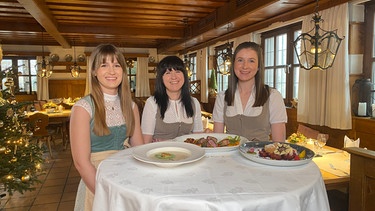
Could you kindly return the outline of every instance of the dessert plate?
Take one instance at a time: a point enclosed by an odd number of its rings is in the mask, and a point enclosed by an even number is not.
[[[309,163],[313,158],[315,154],[313,151],[305,147],[296,144],[286,143],[284,144],[289,144],[292,148],[296,149],[298,154],[305,150],[305,158],[298,160],[274,160],[269,158],[261,157],[259,155],[259,150],[261,150],[265,145],[274,143],[275,142],[258,141],[256,142],[249,142],[242,144],[239,148],[241,154],[246,158],[252,161],[263,164],[275,166],[294,166],[303,165]],[[254,153],[249,153],[249,149],[250,149],[252,148],[254,149]]]

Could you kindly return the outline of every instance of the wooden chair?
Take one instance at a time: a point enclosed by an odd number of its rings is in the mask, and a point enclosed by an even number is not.
[[[365,149],[356,147],[349,147],[344,149],[351,154],[350,161],[350,171],[349,194],[349,211],[371,211],[375,210],[375,151]]]
[[[29,117],[29,120],[32,125],[35,126],[35,129],[32,136],[37,137],[38,141],[45,141],[47,144],[49,151],[50,157],[53,158],[51,146],[51,141],[52,137],[50,133],[47,128],[49,124],[49,116],[45,114],[41,113],[35,113]]]
[[[299,124],[298,127],[297,132],[301,133],[308,138],[315,139],[317,139],[317,137],[320,132],[311,128],[308,127],[302,124]]]

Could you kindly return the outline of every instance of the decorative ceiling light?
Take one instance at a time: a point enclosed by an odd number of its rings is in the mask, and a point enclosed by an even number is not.
[[[73,51],[74,55],[73,53],[74,60],[74,64],[70,67],[71,75],[71,76],[75,78],[78,77],[79,77],[80,71],[81,73],[81,68],[77,63],[76,57],[75,44],[73,39],[73,47],[74,53]]]
[[[136,62],[132,59],[127,59],[126,62],[127,67],[131,69],[134,67],[135,63]]]
[[[232,60],[232,46],[229,42],[229,39],[226,44],[226,50],[221,53],[217,55],[217,60],[216,58],[217,64],[217,66],[220,74],[225,75],[230,75],[230,68],[232,63],[231,58]],[[231,23],[228,23],[227,27],[227,31],[229,34],[229,30]]]
[[[53,73],[52,69],[52,65],[48,62],[47,64],[47,62],[44,55],[44,38],[43,29],[42,32],[42,61],[37,63],[36,65],[37,73],[38,77],[45,78],[47,78],[51,77],[52,73]]]
[[[323,20],[318,12],[318,0],[316,2],[315,12],[312,18],[316,26],[308,32],[300,34],[297,38],[293,43],[295,51],[297,55],[298,61],[301,67],[307,70],[314,69],[321,69],[325,70],[332,66],[339,48],[341,42],[343,38],[339,38],[336,32],[338,30],[330,31],[326,31],[321,28],[319,24]]]
[[[191,63],[187,54],[185,54],[184,57],[184,65],[187,72],[188,77],[190,78],[192,76],[192,72],[191,67],[193,64],[194,63]]]

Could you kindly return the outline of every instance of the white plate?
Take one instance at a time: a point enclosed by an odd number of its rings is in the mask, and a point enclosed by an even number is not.
[[[246,142],[248,143],[241,144],[240,149],[241,154],[248,159],[258,163],[267,164],[265,165],[282,166],[296,166],[306,164],[310,162],[313,158],[315,154],[314,153],[313,151],[305,147],[299,145],[288,143],[290,146],[297,150],[298,154],[304,150],[306,151],[306,155],[304,159],[298,160],[273,160],[269,158],[260,157],[258,153],[258,150],[262,149],[265,145],[270,144],[275,142],[270,142],[258,141],[256,142]],[[248,151],[252,146],[254,149],[255,154],[247,153]]]
[[[206,138],[208,136],[212,136],[216,138],[217,138],[218,141],[222,140],[230,136],[234,138],[237,135],[232,134],[216,133],[193,133],[195,134],[190,134],[177,137],[174,139],[172,140],[178,142],[183,142],[188,138],[198,139],[204,137],[202,138]],[[235,146],[221,147],[202,147],[207,153],[216,152],[225,152],[230,151],[237,150],[240,144],[242,143],[248,142],[248,139],[244,137],[240,136],[240,143],[239,145]],[[189,143],[192,145],[195,145],[193,144]]]
[[[161,142],[157,142],[143,145],[134,148],[133,153],[133,157],[138,160],[147,163],[153,164],[162,167],[172,167],[197,161],[204,157],[205,151],[198,146],[186,143],[175,142],[169,141],[165,141]],[[168,153],[174,155],[173,159],[163,159],[156,157],[161,153]]]

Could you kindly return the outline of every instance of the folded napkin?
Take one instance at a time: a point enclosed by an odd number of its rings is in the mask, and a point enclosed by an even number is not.
[[[345,134],[344,141],[344,147],[359,147],[360,141],[359,137],[358,139],[354,141],[354,139],[352,139],[348,138]]]

